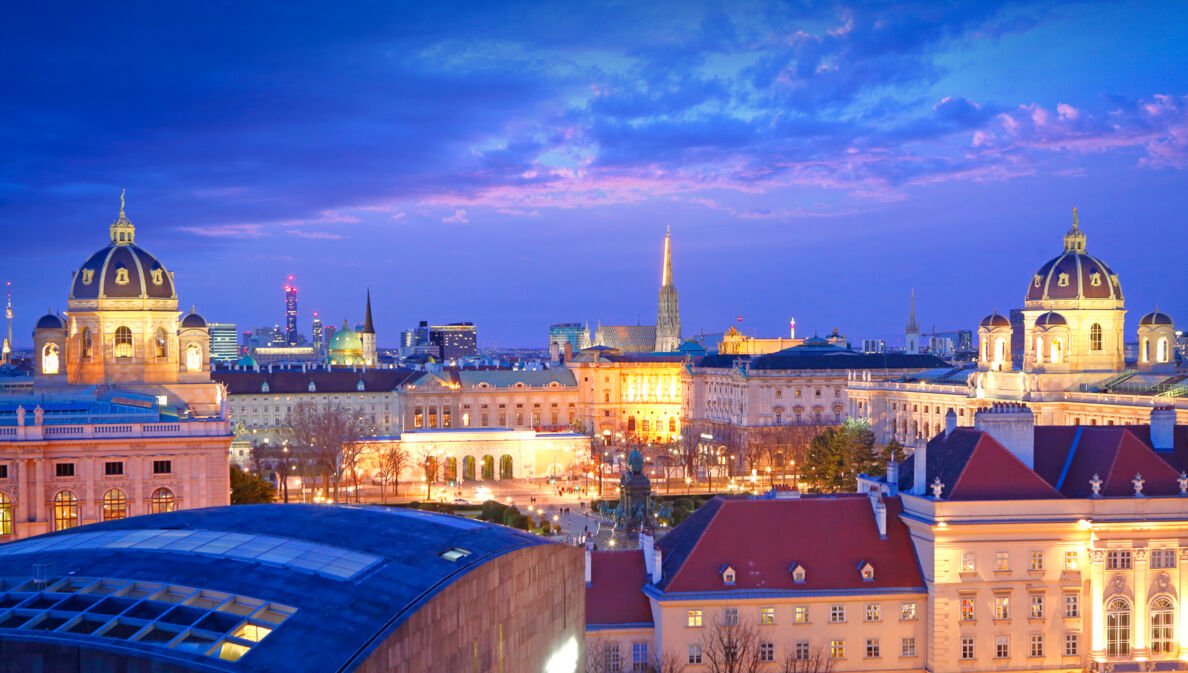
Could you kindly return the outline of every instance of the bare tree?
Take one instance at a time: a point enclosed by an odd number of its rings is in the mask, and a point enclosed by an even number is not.
[[[425,445],[418,448],[416,455],[414,456],[416,463],[421,469],[426,487],[426,497],[431,499],[431,484],[437,481],[437,476],[440,468],[438,459],[431,445]]]
[[[834,662],[829,651],[823,646],[819,646],[810,652],[799,653],[792,649],[786,651],[779,673],[832,673]]]
[[[585,648],[585,673],[609,673],[613,670],[612,660],[617,652],[618,643],[603,637],[586,637]],[[619,660],[621,671],[621,657]]]
[[[323,476],[325,484],[333,483],[333,500],[339,501],[339,488],[345,471],[352,478],[358,499],[358,460],[368,438],[374,431],[362,416],[336,402],[320,407],[316,402],[302,401],[295,405],[289,413],[286,422],[285,435],[296,452],[311,464],[317,473]]]
[[[399,479],[405,468],[409,466],[410,460],[407,450],[403,448],[399,442],[384,442],[377,447],[377,462],[381,491],[381,500],[386,502],[385,486],[390,482],[394,487],[394,494],[398,496],[399,492]]]
[[[737,611],[731,614],[725,608],[701,637],[701,644],[703,660],[709,673],[756,673],[760,664],[760,645],[758,628],[751,622],[740,621]]]
[[[671,651],[665,651],[662,653],[658,651],[654,655],[652,663],[652,669],[653,673],[682,673],[686,667],[685,661],[678,655]]]

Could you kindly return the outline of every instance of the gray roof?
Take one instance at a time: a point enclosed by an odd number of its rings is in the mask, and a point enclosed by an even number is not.
[[[603,345],[618,349],[625,352],[651,352],[655,349],[656,337],[656,327],[652,325],[622,326],[609,325],[601,325],[592,340],[595,345]]]
[[[0,640],[76,646],[140,657],[186,669],[214,671],[270,671],[283,661],[285,670],[325,673],[352,670],[409,616],[458,578],[499,555],[550,542],[542,538],[508,528],[457,517],[403,509],[317,505],[250,505],[188,510],[88,525],[0,546]],[[111,623],[75,633],[67,620],[57,631],[20,627],[26,614],[37,620],[53,602],[59,617],[77,613],[99,622],[122,610],[118,631]],[[236,662],[222,660],[207,651],[245,626],[245,619],[266,626],[265,635]],[[182,642],[187,627],[214,634],[214,640],[197,644]],[[32,583],[35,565],[50,568],[51,577],[41,588]],[[130,591],[128,581],[143,582],[141,590],[120,597],[118,591]],[[453,561],[442,554],[457,549],[467,552]],[[108,596],[95,587],[125,587]],[[132,639],[137,632],[163,635]],[[105,612],[100,601],[113,604]]]

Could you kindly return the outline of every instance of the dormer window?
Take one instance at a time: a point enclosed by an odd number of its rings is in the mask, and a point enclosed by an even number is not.
[[[875,576],[873,565],[868,562],[860,562],[859,567],[860,574],[863,581],[873,581]]]
[[[261,392],[264,393],[268,393],[270,390],[269,386],[267,382],[263,382],[261,385]]]
[[[312,392],[310,393],[316,392],[316,386],[314,382],[310,381],[308,385],[308,392]]]
[[[726,564],[720,571],[724,584],[729,585],[734,585],[736,582],[736,574],[733,568]]]
[[[365,391],[365,386],[364,382],[361,379],[357,384],[357,391],[361,392]]]
[[[801,565],[797,563],[794,563],[791,568],[791,574],[795,583],[804,583],[806,580],[806,569]]]

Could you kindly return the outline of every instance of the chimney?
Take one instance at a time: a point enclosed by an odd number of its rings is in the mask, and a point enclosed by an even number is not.
[[[871,496],[871,503],[875,519],[879,532],[880,539],[886,539],[887,535],[887,518],[886,507],[881,497]]]
[[[659,584],[662,578],[662,556],[660,548],[654,548],[653,555],[652,569],[650,574],[652,583],[655,585]]]
[[[945,415],[945,436],[947,439],[957,427],[957,417],[955,412],[951,407]]]
[[[914,458],[914,463],[913,480],[911,492],[914,495],[918,495],[923,496],[927,494],[927,481],[926,477],[927,457],[927,442],[922,442],[915,450],[913,454]]]
[[[886,474],[886,482],[888,486],[889,495],[894,496],[898,494],[898,483],[899,479],[898,470],[898,464],[893,453],[887,463]]]
[[[1176,412],[1174,406],[1158,406],[1152,409],[1150,416],[1150,436],[1152,448],[1158,451],[1169,451],[1173,449],[1174,443],[1174,430],[1176,422]]]
[[[585,568],[584,572],[585,576],[585,585],[589,588],[592,584],[592,542],[587,541],[584,548]]]
[[[571,362],[573,355],[573,345],[567,340],[564,345],[564,356],[565,362]]]
[[[651,577],[654,573],[654,541],[652,537],[649,533],[641,531],[639,535],[638,544],[644,559],[646,573]]]
[[[974,428],[986,432],[1014,455],[1030,469],[1034,469],[1034,441],[1035,417],[1033,413],[1026,405],[1018,403],[996,403],[992,407],[978,411],[975,415]]]

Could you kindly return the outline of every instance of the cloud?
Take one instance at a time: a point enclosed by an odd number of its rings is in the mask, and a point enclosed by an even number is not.
[[[348,238],[348,236],[341,234],[329,232],[316,231],[286,230],[286,234],[308,239],[323,240],[340,240]]]
[[[406,216],[406,212],[398,212],[390,217],[391,220],[396,221],[403,220]]]
[[[262,224],[222,224],[207,226],[186,226],[178,227],[179,230],[205,237],[242,238],[254,238],[266,235]]]
[[[453,216],[447,216],[442,218],[442,222],[447,223],[468,223],[469,221],[467,213],[465,209],[457,209]]]

